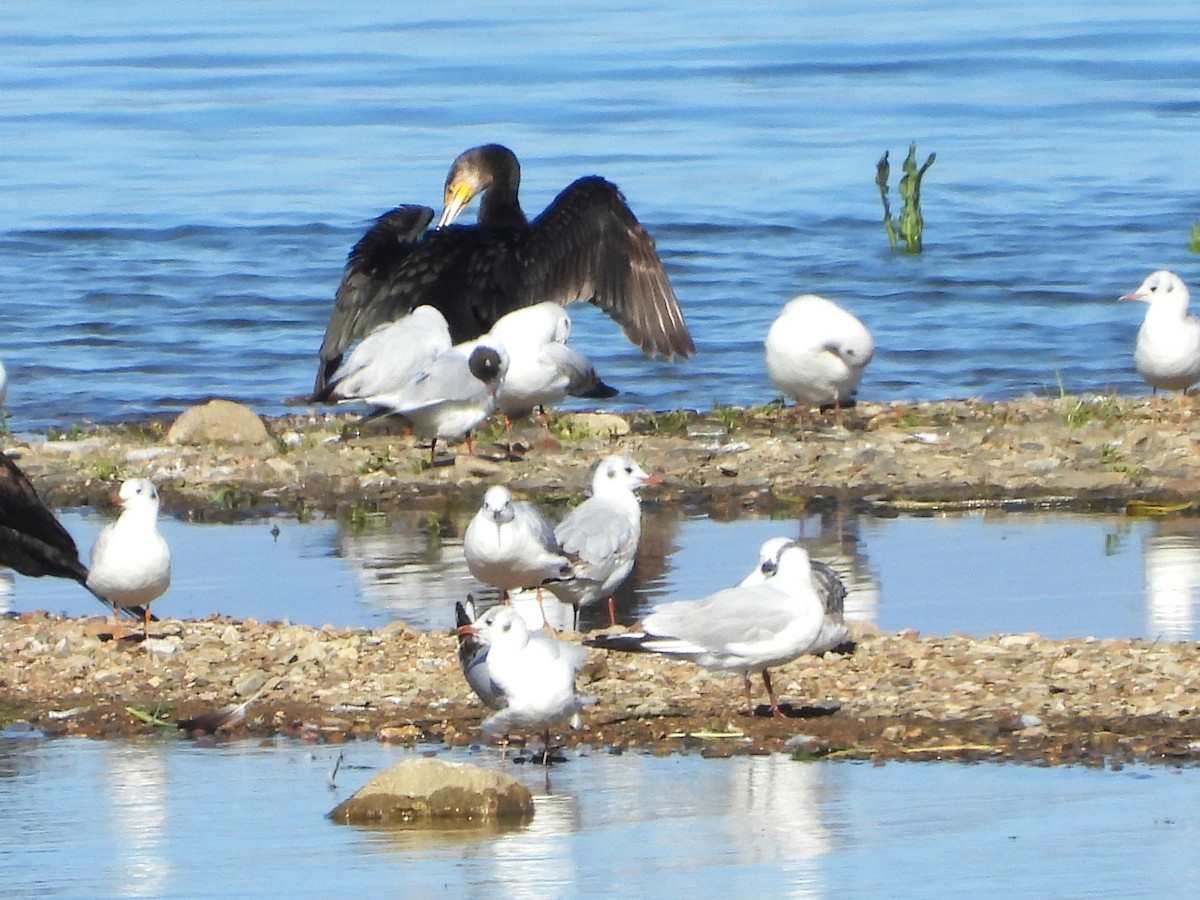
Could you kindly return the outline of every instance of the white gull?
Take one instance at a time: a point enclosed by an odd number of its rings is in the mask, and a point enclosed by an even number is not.
[[[1121,296],[1121,300],[1139,300],[1148,304],[1145,317],[1137,336],[1134,358],[1136,370],[1156,394],[1158,389],[1185,391],[1200,379],[1200,321],[1188,314],[1190,296],[1187,286],[1178,275],[1166,270],[1151,273],[1136,290]]]
[[[572,565],[573,577],[546,585],[549,590],[576,609],[576,623],[579,608],[607,599],[611,625],[615,623],[615,604],[612,595],[631,573],[636,557],[641,531],[641,507],[635,491],[645,485],[661,483],[661,478],[649,475],[629,457],[617,454],[602,459],[593,477],[591,496],[568,514],[555,529],[555,536],[563,553]]]
[[[798,405],[834,406],[838,411],[851,400],[874,353],[874,343],[870,333],[860,320],[830,300],[812,294],[799,296],[787,303],[768,331],[765,342],[766,369],[772,384],[785,395],[794,399]]]
[[[497,321],[487,335],[488,343],[502,345],[509,354],[510,365],[497,397],[498,407],[509,417],[526,415],[536,407],[543,407],[558,403],[568,396],[603,400],[619,393],[600,379],[593,364],[585,357],[566,345],[571,331],[571,322],[566,310],[556,302],[545,302],[510,312]]]
[[[416,436],[431,439],[431,463],[434,457],[437,439],[448,441],[466,439],[469,452],[473,452],[469,433],[495,410],[495,396],[508,368],[508,357],[503,348],[495,348],[478,340],[454,346],[437,355],[430,363],[405,382],[391,390],[358,398],[388,413],[401,416],[410,423]]]
[[[564,642],[542,632],[530,632],[520,614],[510,606],[494,606],[473,624],[458,627],[458,634],[475,634],[486,648],[486,656],[480,661],[477,651],[473,657],[474,681],[468,674],[468,680],[482,700],[497,710],[480,726],[486,735],[502,737],[514,731],[542,731],[545,740],[544,763],[549,759],[550,728],[568,720],[574,728],[579,726],[579,710],[588,702],[576,693],[576,676],[586,660],[586,652],[580,645]],[[487,681],[487,691],[481,692],[475,688],[475,681]]]
[[[744,680],[748,714],[753,714],[749,673],[760,671],[770,700],[771,715],[783,717],[768,672],[770,667],[781,665],[812,651],[821,635],[825,612],[824,605],[812,583],[809,554],[796,543],[781,550],[775,573],[758,584],[723,589],[703,599],[676,601],[661,605],[642,620],[640,633],[596,636],[585,641],[588,645],[614,650],[657,653],[687,659],[707,668],[740,672]]]
[[[846,643],[849,632],[844,620],[844,603],[847,592],[844,583],[832,567],[822,562],[810,559],[810,575],[813,587],[822,601],[824,616],[821,632],[809,653],[821,655]],[[764,542],[760,548],[758,564],[739,584],[743,587],[759,584],[776,574],[780,555],[785,548],[797,544],[791,538],[775,537]]]
[[[552,526],[531,503],[514,499],[508,487],[498,485],[488,488],[479,510],[468,525],[463,538],[463,549],[469,571],[476,579],[501,590],[503,599],[507,601],[509,592],[520,588],[539,587],[550,579],[557,579],[570,574],[570,564],[560,551]]]
[[[169,546],[156,526],[160,500],[154,485],[149,479],[138,478],[125,481],[120,488],[118,501],[123,509],[116,522],[106,525],[98,535],[92,549],[87,584],[90,589],[119,608],[142,606],[146,611],[143,620],[144,636],[148,638],[149,622],[149,605],[166,591],[170,583],[171,561]]]

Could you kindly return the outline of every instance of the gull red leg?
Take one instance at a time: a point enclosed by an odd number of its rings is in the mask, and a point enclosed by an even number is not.
[[[769,698],[771,713],[774,718],[787,718],[780,709],[774,690],[770,680],[768,671],[765,668],[762,672],[762,676]]]

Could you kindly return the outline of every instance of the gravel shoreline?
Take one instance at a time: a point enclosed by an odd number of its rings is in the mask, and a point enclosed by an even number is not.
[[[545,505],[566,504],[581,494],[597,457],[621,448],[667,482],[652,498],[721,516],[770,513],[835,504],[884,515],[987,506],[1189,514],[1200,497],[1200,443],[1193,434],[1194,413],[1167,402],[1157,414],[1148,399],[1100,396],[857,406],[839,428],[830,417],[799,427],[794,409],[718,409],[703,413],[579,414],[477,437],[477,458],[458,450],[449,464],[424,467],[429,452],[404,435],[357,433],[352,416],[315,413],[267,421],[267,441],[258,445],[172,444],[166,422],[98,429],[63,440],[8,440],[5,445],[52,506],[101,505],[120,478],[146,474],[158,482],[168,514],[213,520],[278,513],[347,515],[398,508],[473,508],[488,485],[502,482]],[[741,680],[660,658],[592,652],[579,689],[599,697],[580,731],[558,733],[568,745],[719,755],[779,751],[853,758],[1002,760],[1120,766],[1130,761],[1190,763],[1200,758],[1200,719],[1195,715],[1200,651],[1196,643],[1162,644],[1117,640],[1047,640],[1032,634],[972,638],[885,634],[857,625],[855,653],[797,660],[772,675],[780,697],[800,707],[798,717],[779,720],[741,714]],[[150,642],[111,639],[108,621],[28,613],[0,618],[0,721],[53,733],[122,737],[157,730],[126,711],[130,708],[174,721],[254,697],[245,721],[215,737],[291,735],[314,741],[371,740],[476,742],[484,711],[462,680],[450,635],[418,633],[400,621],[377,631],[218,619],[159,622]]]

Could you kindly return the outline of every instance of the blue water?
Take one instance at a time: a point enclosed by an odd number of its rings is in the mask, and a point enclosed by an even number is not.
[[[132,742],[0,738],[0,868],[5,874],[0,893],[12,896],[127,897],[387,896],[531,897],[723,895],[733,897],[1192,897],[1200,874],[1195,848],[1200,832],[1198,771],[1134,767],[1121,772],[994,765],[802,763],[783,757],[719,759],[596,754],[552,768],[548,785],[540,767],[500,762],[495,753],[441,752],[442,756],[506,769],[534,792],[535,816],[529,827],[498,835],[380,832],[335,825],[324,815],[380,769],[414,754],[373,743],[311,748],[288,742],[266,748],[250,741],[204,750],[173,738]],[[334,787],[328,779],[343,752]]]
[[[761,340],[780,305],[798,292],[823,292],[856,312],[874,332],[879,349],[860,394],[874,400],[1019,396],[1030,392],[1143,391],[1129,358],[1142,309],[1114,302],[1153,268],[1170,266],[1194,282],[1200,260],[1186,251],[1191,222],[1200,218],[1195,189],[1200,83],[1193,4],[1061,3],[848,2],[799,10],[784,4],[595,4],[587,8],[535,3],[356,6],[279,2],[179,7],[129,0],[104,4],[44,3],[0,8],[0,355],[10,370],[13,426],[24,431],[173,411],[214,394],[239,399],[266,413],[280,413],[280,399],[306,389],[346,252],[372,217],[401,201],[437,205],[447,165],[460,150],[488,140],[509,143],[524,161],[524,205],[537,212],[572,178],[595,171],[617,182],[655,237],[700,349],[692,363],[674,366],[645,360],[596,309],[576,306],[575,342],[623,392],[616,408],[762,403],[774,396],[761,363]],[[939,155],[924,184],[925,253],[912,257],[888,252],[873,178],[876,159],[891,150],[894,188],[909,140]]]
[[[777,535],[800,538],[814,558],[835,566],[847,588],[846,615],[890,632],[911,628],[927,635],[1037,633],[1049,638],[1141,638],[1160,641],[1200,640],[1200,527],[1194,519],[1152,521],[1092,515],[977,514],[931,518],[811,517],[796,521],[743,518],[730,522],[680,517],[677,510],[649,510],[644,514],[643,537],[634,573],[616,595],[620,621],[634,623],[660,602],[701,597],[738,582],[754,566],[761,542]],[[198,619],[217,613],[240,619],[285,620],[313,625],[380,628],[400,618],[420,630],[444,631],[453,623],[453,601],[472,593],[484,604],[496,601],[496,592],[470,577],[460,543],[468,517],[448,518],[441,538],[432,539],[424,529],[424,515],[414,513],[356,528],[327,519],[302,524],[289,517],[219,526],[165,520],[161,525],[173,551],[173,585],[154,608],[164,619]],[[0,572],[0,610],[43,610],[75,616],[102,614],[102,607],[75,583],[54,579],[32,579]],[[99,516],[70,513],[61,517],[86,554],[103,522]],[[569,609],[546,597],[546,608],[557,628],[571,625]],[[603,605],[582,611],[584,629],[608,624]],[[540,612],[530,599],[527,610],[540,626]]]

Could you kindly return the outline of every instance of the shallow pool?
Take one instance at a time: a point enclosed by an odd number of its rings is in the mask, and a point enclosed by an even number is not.
[[[1099,515],[979,513],[930,517],[811,516],[800,520],[741,519],[729,522],[684,516],[673,509],[646,509],[642,545],[633,578],[617,596],[621,619],[632,623],[657,601],[701,596],[736,582],[753,566],[761,541],[779,534],[801,538],[813,557],[834,564],[848,585],[847,614],[889,630],[912,628],[926,634],[1035,632],[1053,638],[1085,636],[1188,640],[1200,638],[1195,609],[1200,596],[1200,519],[1144,520]],[[270,519],[232,525],[202,525],[163,520],[174,558],[173,586],[154,608],[164,617],[197,618],[220,612],[237,618],[282,619],[315,625],[378,626],[400,618],[423,630],[449,627],[455,599],[495,595],[468,574],[460,545],[467,516],[445,518],[439,535],[430,533],[425,512],[369,521],[364,529],[331,520]],[[102,610],[88,594],[69,582],[11,576],[0,582],[0,608],[93,614]],[[103,521],[94,514],[66,513],[63,518],[85,555]],[[603,624],[603,609],[585,609],[583,626]]]

